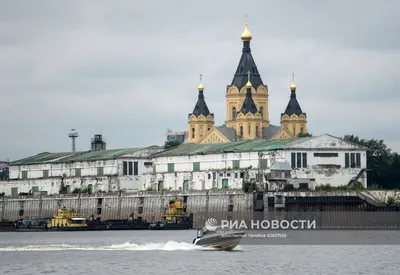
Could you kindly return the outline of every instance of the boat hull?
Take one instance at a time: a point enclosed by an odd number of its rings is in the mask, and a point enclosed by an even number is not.
[[[87,227],[59,227],[61,228],[51,227],[46,228],[44,227],[33,227],[29,228],[25,227],[23,228],[19,227],[21,228],[16,228],[15,232],[46,232],[65,231],[87,231]]]
[[[225,236],[223,234],[196,239],[194,242],[195,245],[201,246],[207,248],[211,248],[223,250],[227,250],[228,251],[233,249],[238,246],[243,237],[244,233],[243,232],[240,232],[236,233],[230,233]]]
[[[193,228],[191,227],[193,227],[191,223],[185,223],[181,224],[173,223],[153,223],[149,225],[148,229],[151,230],[188,230]]]

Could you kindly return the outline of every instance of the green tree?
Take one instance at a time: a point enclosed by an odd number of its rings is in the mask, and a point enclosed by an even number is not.
[[[387,147],[383,140],[371,139],[362,139],[357,136],[351,135],[347,135],[342,138],[349,142],[363,146],[367,147],[367,168],[372,169],[368,177],[368,186],[380,186],[385,189],[396,189],[400,188],[400,159],[398,153],[392,153],[391,149]]]
[[[303,133],[301,132],[296,136],[299,137],[312,137],[312,134],[305,132],[307,133]]]
[[[164,145],[164,149],[170,149],[176,147],[177,147],[182,143],[178,141],[166,141]]]

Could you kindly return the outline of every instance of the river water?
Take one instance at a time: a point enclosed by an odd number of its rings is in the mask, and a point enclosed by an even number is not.
[[[203,249],[192,245],[192,240],[196,235],[196,231],[101,231],[97,232],[0,232],[0,274],[26,275],[39,274],[94,274],[98,275],[107,274],[160,274],[165,275],[174,274],[262,274],[285,275],[294,274],[298,275],[361,274],[377,275],[384,274],[399,274],[400,266],[400,245],[350,245],[346,246],[334,245],[318,245],[314,246],[298,245],[285,246],[281,245],[241,245],[231,252],[217,251],[210,249]]]

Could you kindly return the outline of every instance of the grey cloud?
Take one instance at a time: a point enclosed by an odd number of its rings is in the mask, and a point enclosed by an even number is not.
[[[165,129],[186,130],[188,113],[192,111],[197,99],[198,74],[203,72],[206,100],[219,125],[225,121],[225,97],[226,85],[230,84],[241,54],[240,35],[243,29],[243,13],[249,13],[249,27],[253,35],[252,47],[253,55],[270,93],[269,110],[272,124],[279,124],[280,113],[285,109],[290,93],[291,73],[295,71],[298,98],[309,119],[309,129],[313,134],[330,133],[338,136],[349,133],[387,139],[399,152],[399,118],[393,114],[399,99],[395,84],[399,78],[400,48],[399,38],[395,34],[399,26],[396,13],[400,6],[397,1],[343,1],[329,2],[307,1],[297,4],[292,1],[267,2],[263,1],[249,1],[244,9],[242,3],[229,1],[207,2],[159,1],[148,2],[128,1],[40,1],[21,3],[9,1],[0,8],[0,63],[1,120],[0,157],[14,159],[45,151],[69,151],[71,145],[67,135],[70,128],[76,128],[80,135],[77,142],[77,150],[87,150],[93,134],[103,131],[109,147],[129,147],[163,143]]]

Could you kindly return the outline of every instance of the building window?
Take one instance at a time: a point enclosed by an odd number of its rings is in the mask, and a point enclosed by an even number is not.
[[[192,128],[192,138],[195,138],[195,128]]]
[[[257,137],[261,136],[259,134],[259,127],[257,124],[256,129],[256,137]]]
[[[48,178],[49,176],[49,170],[43,170],[43,178]]]
[[[233,160],[232,163],[233,169],[239,169],[240,167],[240,160]]]
[[[300,128],[300,133],[303,133],[304,131],[303,127]]]
[[[350,166],[351,168],[355,168],[356,166],[355,159],[355,155],[356,154],[352,153],[350,155]]]
[[[194,162],[193,165],[193,171],[200,171],[200,162]]]
[[[211,128],[208,128],[208,130],[209,132]]]
[[[307,168],[307,153],[302,153],[303,159],[303,168]]]
[[[104,174],[104,168],[102,167],[98,167],[97,170],[97,176],[103,176]]]
[[[338,157],[338,153],[314,153],[314,157]]]
[[[295,153],[291,153],[291,165],[292,169],[295,169],[296,167],[296,154]]]
[[[260,109],[260,113],[262,117],[262,120],[264,118],[263,114],[264,116],[264,109],[261,105]]]
[[[183,191],[188,191],[189,189],[189,184],[188,180],[184,180],[183,185]]]
[[[293,126],[293,135],[296,136],[296,128],[297,127]]]
[[[128,163],[128,175],[133,175],[133,164],[130,160]]]
[[[11,190],[12,197],[14,198],[18,197],[18,187],[12,187]]]
[[[200,138],[203,134],[203,129],[204,128],[200,127]]]
[[[297,168],[301,168],[301,163],[302,165],[301,159],[301,155],[302,157],[301,153],[297,153]]]
[[[349,159],[349,153],[345,153],[345,168],[349,168],[350,167],[349,162],[350,164]]]
[[[75,168],[75,177],[81,177],[81,168]]]
[[[307,168],[308,163],[307,162],[307,153],[291,153],[291,165],[292,169],[299,168]]]
[[[243,126],[240,126],[240,136],[243,136]]]
[[[228,179],[223,179],[222,182],[222,189],[228,189],[229,187]]]
[[[123,175],[127,175],[128,173],[127,166],[127,162],[125,161],[123,161]]]
[[[21,174],[22,178],[23,179],[27,179],[28,177],[28,171],[23,171],[21,172],[22,176]]]
[[[268,159],[260,159],[260,165],[261,167],[259,168],[263,169],[267,169],[268,167]]]
[[[136,161],[132,164],[134,164],[134,171],[133,173],[136,177],[138,174],[138,162]]]
[[[211,174],[208,174],[208,178],[210,181],[211,177]]]
[[[248,124],[248,134],[251,135],[251,124]]]
[[[168,163],[168,172],[170,173],[175,172],[174,165],[174,163]]]
[[[158,190],[156,191],[163,191],[164,187],[163,189],[163,181],[159,181],[158,184],[157,188]]]
[[[233,107],[232,110],[232,120],[235,121],[236,120],[237,112],[235,107]]]
[[[361,166],[361,154],[360,153],[356,153],[356,168],[360,168]]]

